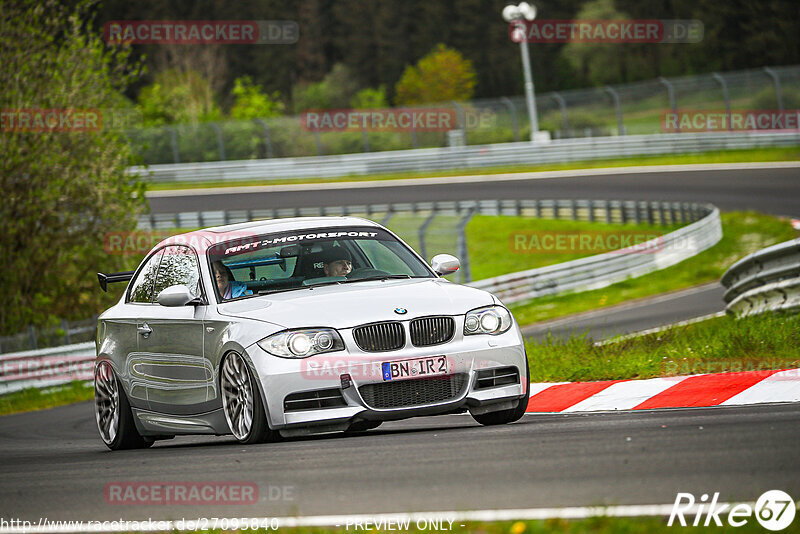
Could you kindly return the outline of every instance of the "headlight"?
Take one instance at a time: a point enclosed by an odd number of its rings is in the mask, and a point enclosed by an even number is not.
[[[276,356],[288,358],[303,358],[323,353],[344,350],[344,343],[336,330],[324,328],[315,328],[313,329],[302,329],[285,331],[277,333],[261,340],[257,344],[265,351]]]
[[[470,311],[466,314],[464,326],[464,335],[484,334],[497,335],[505,332],[511,327],[512,321],[510,312],[502,306],[490,306]]]

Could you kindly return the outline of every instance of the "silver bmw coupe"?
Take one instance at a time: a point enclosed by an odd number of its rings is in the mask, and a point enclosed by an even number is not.
[[[244,444],[314,433],[367,431],[386,421],[413,417],[467,412],[482,425],[506,424],[520,419],[528,405],[529,373],[521,332],[511,313],[491,293],[450,282],[442,277],[459,269],[457,258],[443,254],[434,257],[430,266],[395,234],[371,221],[352,216],[269,220],[210,228],[171,237],[151,249],[136,271],[97,275],[103,290],[112,282],[130,282],[118,303],[99,316],[95,373],[95,414],[101,438],[110,449],[146,447],[159,440],[187,434],[231,435]]]

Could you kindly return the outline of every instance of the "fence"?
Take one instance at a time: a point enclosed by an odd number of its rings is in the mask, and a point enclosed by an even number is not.
[[[159,164],[282,158],[419,149],[458,145],[480,145],[523,141],[530,138],[530,123],[523,96],[436,104],[437,109],[446,108],[454,113],[458,123],[457,130],[436,132],[419,131],[387,132],[314,132],[303,129],[299,115],[246,121],[227,121],[131,130],[125,132],[147,165]],[[722,110],[741,109],[784,110],[800,108],[800,66],[787,66],[653,80],[628,84],[539,94],[536,98],[540,129],[548,131],[554,139],[583,137],[655,134],[664,132],[662,121],[664,112],[682,110]]]
[[[727,289],[724,299],[727,304],[726,309],[729,313],[740,317],[770,311],[800,311],[800,238],[765,248],[742,259],[729,268],[722,278],[722,283]]]

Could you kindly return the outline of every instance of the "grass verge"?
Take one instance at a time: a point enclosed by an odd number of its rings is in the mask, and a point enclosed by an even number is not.
[[[610,306],[631,300],[660,294],[716,280],[738,259],[767,246],[797,237],[797,233],[787,221],[754,212],[730,212],[721,214],[723,237],[715,246],[674,266],[639,277],[626,280],[608,287],[590,291],[541,297],[525,304],[514,305],[510,307],[520,325],[525,325],[571,314]]]
[[[329,178],[307,178],[297,179],[226,181],[163,183],[152,183],[147,187],[151,191],[246,186],[342,182],[352,182],[458,176],[483,175],[542,171],[586,169],[648,165],[704,164],[723,163],[789,161],[800,160],[800,147],[782,147],[778,148],[750,149],[719,151],[695,154],[661,155],[603,159],[557,164],[523,165],[502,166],[477,169],[458,169],[428,172],[408,172],[366,175],[353,175]]]
[[[764,314],[738,320],[725,316],[603,345],[595,345],[588,336],[574,336],[566,340],[551,338],[525,341],[531,369],[531,382],[587,381],[649,378],[695,374],[800,368],[800,315]]]
[[[4,415],[22,412],[45,409],[68,404],[90,400],[94,398],[94,389],[91,383],[75,381],[68,384],[41,389],[30,388],[0,396],[0,415]]]

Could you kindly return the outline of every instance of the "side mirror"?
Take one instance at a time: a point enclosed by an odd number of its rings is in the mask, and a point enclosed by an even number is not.
[[[182,284],[169,286],[160,292],[157,297],[157,301],[160,305],[168,307],[178,307],[185,306],[197,299],[191,292],[188,287]]]
[[[434,271],[441,276],[449,275],[457,271],[461,267],[458,258],[448,254],[440,254],[433,257],[431,261],[431,266]]]

